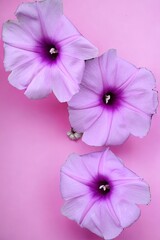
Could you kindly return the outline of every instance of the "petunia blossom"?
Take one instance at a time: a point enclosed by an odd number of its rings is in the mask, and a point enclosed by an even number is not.
[[[29,3],[22,3],[18,8],[16,12],[17,21],[9,21],[4,24],[2,33],[4,44],[5,53],[4,62],[5,69],[8,71],[12,71],[8,80],[13,86],[21,90],[24,89],[26,97],[34,99],[42,98],[53,92],[55,94],[59,101],[64,102],[70,100],[73,95],[79,91],[79,85],[81,81],[85,65],[85,60],[96,57],[97,55],[97,49],[89,41],[84,38],[67,18],[63,14],[63,9],[62,0],[45,0]]]
[[[90,231],[107,240],[112,239],[119,235],[123,229],[129,226],[139,218],[140,214],[140,210],[136,204],[148,204],[150,201],[150,195],[149,186],[143,180],[130,170],[124,166],[122,162],[108,149],[103,152],[97,152],[80,156],[76,154],[71,155],[61,169],[61,192],[65,202],[61,212],[70,219],[75,221],[82,227],[89,229]]]
[[[96,146],[107,145],[118,145],[123,143],[127,139],[130,134],[141,137],[145,136],[148,132],[150,127],[152,115],[155,113],[158,103],[157,96],[157,92],[155,89],[155,81],[154,77],[150,71],[144,68],[136,68],[135,66],[116,56],[116,50],[111,49],[100,57],[87,61],[80,91],[73,97],[69,103],[69,117],[71,125],[76,132],[83,132],[82,140],[87,144]]]

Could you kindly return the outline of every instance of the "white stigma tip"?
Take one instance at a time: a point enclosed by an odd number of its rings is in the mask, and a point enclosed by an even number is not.
[[[111,96],[110,95],[106,95],[105,98],[105,103],[108,104],[108,103],[111,98]]]
[[[102,185],[98,188],[101,190],[102,188],[105,192],[108,188],[109,191],[110,188],[108,184],[104,185]]]
[[[49,54],[54,54],[58,53],[57,49],[53,48],[51,48],[49,52],[51,53]]]

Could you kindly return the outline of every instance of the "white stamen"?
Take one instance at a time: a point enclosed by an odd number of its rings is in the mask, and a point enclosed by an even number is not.
[[[54,54],[58,53],[58,50],[55,48],[51,48],[49,52],[51,53],[49,54]]]
[[[105,191],[110,189],[110,187],[107,183],[106,185],[102,185],[98,188],[101,190],[102,189]]]
[[[111,96],[109,95],[105,95],[105,103],[108,104],[108,103],[111,98]]]

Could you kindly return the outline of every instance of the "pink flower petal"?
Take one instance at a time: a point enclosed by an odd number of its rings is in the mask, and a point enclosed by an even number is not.
[[[80,84],[82,79],[83,73],[85,66],[85,64],[83,60],[79,60],[75,58],[68,56],[64,56],[60,58],[60,62],[58,62],[59,67],[62,69],[63,67],[63,71],[66,72],[67,77],[72,79],[73,82],[78,85]]]
[[[70,100],[73,95],[79,91],[79,87],[70,81],[70,84],[67,84],[67,81],[68,79],[64,72],[60,69],[56,68],[52,71],[53,73],[53,79],[52,90],[57,99],[61,102],[65,102]]]
[[[21,49],[16,48],[5,44],[4,46],[5,50],[4,59],[4,65],[6,70],[9,71],[16,69],[18,67],[19,67],[24,64],[28,64],[37,58],[36,54],[33,52],[28,51]]]
[[[15,68],[9,76],[8,80],[10,83],[12,85],[18,89],[26,89],[31,82],[34,78],[41,70],[42,66],[34,59],[30,61],[20,65],[19,67]],[[28,77],[28,73],[29,71],[29,75]]]
[[[124,85],[129,82],[130,78],[137,72],[137,68],[133,65],[122,59],[117,57],[117,54],[115,49],[110,49],[109,51],[105,53],[99,58],[100,68],[102,73],[102,77],[106,76],[104,80],[103,78],[104,88],[112,87],[111,88],[116,86],[118,88],[122,88],[123,86]]]
[[[37,75],[35,76],[25,92],[25,94],[28,98],[33,99],[43,98],[45,97],[51,92],[52,80],[51,78],[49,69],[46,67],[42,69],[41,69]]]
[[[84,75],[82,81],[82,85],[89,90],[98,94],[100,94],[102,92],[103,86],[103,81],[101,73],[99,66],[99,62],[98,58],[94,58],[96,59],[92,59],[88,61],[87,62],[85,68]]]
[[[110,134],[110,130],[112,123],[113,115],[112,111],[105,111],[105,109],[103,109],[101,113],[97,119],[91,126],[86,129],[82,137],[82,140],[86,143],[95,146],[100,146],[105,145],[105,144],[108,140],[108,138]],[[88,110],[88,116],[90,113],[90,119],[91,117],[91,113],[94,114],[92,113],[96,114],[95,112],[91,111],[89,112]],[[97,111],[95,107],[94,109]],[[73,115],[72,118],[73,120]]]
[[[69,109],[69,117],[71,124],[72,128],[78,132],[83,132],[93,125],[97,120],[100,116],[102,113],[103,109],[99,108],[99,106],[91,108],[81,109]]]
[[[105,53],[101,56],[100,56],[98,60],[99,62],[99,66],[101,73],[101,77],[103,80],[103,88],[106,89],[109,87],[113,87],[115,86],[116,76],[117,58],[116,54],[116,50],[114,49],[110,49],[109,51]]]
[[[87,170],[90,176],[93,178],[97,175],[99,174],[99,164],[101,163],[99,163],[102,156],[102,152],[93,152],[95,153],[85,154],[81,157],[81,161]],[[75,160],[76,162],[76,159]],[[78,163],[77,164],[78,166]]]
[[[125,86],[131,81],[136,74],[137,74],[138,70],[134,65],[118,57],[117,56],[116,73],[116,77],[113,81],[113,84],[117,86],[118,89],[123,89],[124,87]]]
[[[78,39],[81,35],[76,28],[69,20],[66,16],[63,15],[58,23],[56,28],[57,28],[56,34],[53,35],[57,42],[59,42],[60,46],[62,47],[67,44],[72,42],[73,40]]]
[[[124,228],[130,226],[132,224],[139,218],[140,214],[140,210],[136,205],[125,200],[116,201],[118,200],[116,198],[114,202],[112,197],[112,199],[111,200],[114,207],[114,211],[115,211],[118,218],[122,227]]]
[[[99,152],[99,159],[98,174],[101,175],[109,175],[107,176],[111,175],[111,179],[114,180],[114,178],[113,176],[115,171],[118,170],[120,173],[124,167],[122,161],[121,163],[120,159],[117,159],[117,157],[113,152],[109,150],[109,148],[108,147],[105,151],[101,152]],[[117,174],[116,177],[117,179]]]
[[[75,57],[79,59],[86,59],[86,60],[91,58],[91,56],[93,57],[97,57],[98,53],[98,51],[88,40],[81,36],[79,36],[79,37],[72,41],[67,44],[64,45],[62,49],[62,54],[64,54],[70,56]]]
[[[86,228],[92,232],[106,239],[110,239],[115,237],[119,235],[122,230],[123,230],[122,227],[115,222],[110,214],[106,205],[100,203],[95,201],[96,200],[91,200],[89,194],[87,195],[78,197],[73,199],[66,202],[63,207],[62,210],[63,215],[68,217],[68,218],[77,222],[81,227],[85,227]]]
[[[68,158],[65,166],[62,167],[61,172],[63,173],[72,174],[72,176],[76,176],[84,180],[84,182],[86,182],[91,178],[91,174],[86,166],[84,162],[81,158],[82,157],[76,154],[71,154]],[[79,169],[79,173],[77,176],[77,167]],[[75,172],[76,174],[73,173]]]
[[[65,57],[61,59],[63,60],[57,61],[57,66],[56,66],[51,69],[53,78],[53,82],[52,89],[54,93],[60,102],[69,101],[73,95],[77,93],[79,90],[79,83],[81,80],[82,75],[85,64],[84,66],[84,61],[82,61],[76,60],[70,57],[65,56]]]
[[[66,201],[63,207],[62,208],[62,213],[63,215],[68,217],[70,219],[76,221],[79,225],[81,221],[82,212],[83,213],[84,211],[86,206],[91,199],[90,200],[90,196],[88,193],[88,195],[86,194],[84,198],[84,196],[80,196],[76,198],[72,198],[71,200]]]
[[[19,22],[19,23],[26,33],[30,35],[30,37],[31,37],[37,41],[39,40],[37,39],[43,38],[43,33],[41,25],[39,20],[39,16],[37,7],[37,3],[35,2],[30,2],[28,3],[24,3],[20,4],[16,12],[16,16]],[[28,24],[29,23],[31,24]]]
[[[55,40],[56,40],[61,48],[62,55],[65,55],[73,57],[78,59],[85,60],[97,57],[98,53],[98,49],[86,39],[82,36],[70,21],[63,15],[57,25],[57,29],[56,34],[53,35]]]
[[[98,106],[99,106],[99,99],[97,99],[97,94],[94,92],[89,90],[81,85],[81,91],[79,92],[75,95],[73,100],[71,99],[69,103],[71,109],[73,105],[73,111],[76,108],[84,109],[88,108],[92,108]]]
[[[62,195],[65,200],[70,200],[79,197],[83,196],[89,193],[88,186],[84,185],[83,182],[83,181],[86,182],[80,177],[74,176],[74,174],[73,172],[71,173],[62,170],[62,174],[61,183],[61,191]],[[70,185],[70,191],[67,190],[69,189],[65,187],[65,185],[66,183],[69,187]]]
[[[103,112],[99,118],[92,124],[90,128],[88,126],[85,131],[83,135],[82,140],[86,143],[90,145],[98,146],[107,145],[118,145],[123,143],[128,137],[130,133],[128,128],[126,127],[125,118],[123,114],[123,111],[117,111],[111,112],[113,111],[106,111],[104,108]],[[76,109],[70,117],[74,118],[74,113]],[[77,119],[79,115],[80,110],[78,111],[77,112]],[[92,113],[90,108],[90,113],[88,110],[88,114]],[[82,111],[81,116],[83,113]],[[82,116],[81,119],[83,120]],[[72,119],[71,122],[72,124]]]
[[[108,145],[119,145],[121,144],[129,137],[130,133],[130,132],[126,124],[125,120],[126,120],[123,113],[124,112],[123,109],[118,109],[120,110],[114,111],[113,115],[112,120],[110,131],[109,137],[108,138],[105,144]]]
[[[126,99],[126,102],[143,112],[144,112],[147,114],[154,114],[157,107],[158,102],[157,99],[157,93],[156,91],[152,91],[152,89],[155,89],[155,80],[153,74],[149,71],[147,69],[141,68],[137,73],[135,76],[135,78],[129,84],[125,86],[126,90],[125,88],[124,98]],[[145,80],[147,84],[143,84]],[[150,104],[147,103],[149,102]],[[147,102],[146,100],[147,98]]]
[[[150,128],[151,122],[151,115],[147,114],[144,113],[140,111],[136,108],[134,107],[129,104],[123,104],[123,106],[125,107],[124,116],[125,120],[126,118],[126,125],[132,135],[133,134],[135,136],[142,137],[146,136]]]
[[[146,183],[142,180],[137,178],[137,180],[131,179],[130,181],[129,178],[127,183],[127,181],[123,183],[123,189],[121,193],[122,195],[127,201],[138,204],[149,204],[149,203],[151,199],[149,188],[148,184]]]
[[[96,157],[99,162],[98,167],[98,174],[101,175],[108,175],[112,181],[114,186],[116,187],[116,189],[117,193],[119,189],[118,187],[121,183],[124,187],[124,191],[122,194],[122,190],[119,191],[123,196],[124,192],[127,192],[129,187],[131,186],[135,187],[135,186],[137,183],[137,189],[135,188],[135,192],[134,190],[133,193],[134,195],[136,191],[137,190],[138,190],[140,199],[142,197],[141,194],[144,195],[143,191],[149,193],[149,189],[147,184],[139,177],[133,172],[125,167],[121,159],[117,158],[117,156],[111,151],[110,151],[108,147],[105,151],[96,153],[92,153],[92,156],[95,155],[95,159]],[[133,196],[133,201],[135,201],[135,203],[139,204],[141,202],[136,202],[136,201],[134,197]],[[131,200],[128,196],[124,195],[126,196],[128,200]],[[97,160],[92,160],[93,163],[93,161],[95,162]],[[118,183],[117,181],[118,178]],[[149,196],[148,194],[147,197]]]
[[[87,227],[89,230],[94,232],[94,233],[98,234],[98,232],[92,230],[96,230],[96,229],[92,229],[90,226],[91,218],[93,222],[94,222],[98,229],[100,229],[101,234],[99,234],[99,236],[104,238],[105,239],[112,239],[116,237],[121,233],[123,229],[121,225],[114,221],[114,219],[111,215],[109,211],[108,203],[106,201],[105,205],[103,202],[100,202],[93,206],[93,207],[90,211],[84,222]]]
[[[18,22],[19,21],[9,21],[5,23],[4,23],[3,27],[2,36],[4,43],[8,44],[9,46],[16,47],[16,48],[25,50],[30,51],[32,52],[34,48],[33,47],[35,44],[36,43],[34,39],[29,35],[27,33],[20,25]]]
[[[63,9],[62,2],[61,0],[45,0],[43,1],[39,1],[31,3],[22,3],[18,8],[16,12],[16,15],[21,24],[23,28],[37,39],[41,38],[45,36],[46,37],[52,38],[57,26],[57,23],[60,19],[63,13]],[[28,22],[30,23],[28,26]]]

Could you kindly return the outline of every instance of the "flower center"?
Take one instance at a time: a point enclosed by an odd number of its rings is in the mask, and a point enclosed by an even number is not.
[[[108,178],[107,176],[99,175],[98,173],[98,175],[94,177],[93,182],[90,183],[90,188],[92,192],[94,197],[96,197],[104,199],[108,198],[112,191],[113,191],[113,187],[112,183]]]
[[[110,106],[114,104],[116,101],[116,97],[115,93],[111,92],[108,92],[104,94],[102,99],[104,104],[106,105],[110,105]]]
[[[105,191],[103,192],[110,190],[110,188],[109,184],[104,185],[104,184],[100,186],[99,189]]]
[[[100,183],[99,181],[98,188],[98,192],[103,195],[107,195],[110,191],[111,189],[110,184],[106,181],[101,181]]]
[[[49,46],[49,57],[54,60],[55,59],[57,58],[58,54],[59,53],[57,48],[53,45],[54,46]]]
[[[58,51],[55,47],[51,47],[53,48],[50,48],[49,53],[51,54],[53,58],[57,57],[58,53]]]
[[[47,39],[42,39],[40,50],[40,52],[38,47],[37,51],[39,52],[42,59],[44,61],[50,64],[54,64],[57,60],[59,56],[60,52],[60,49],[57,44]]]
[[[104,97],[104,101],[107,105],[108,104],[110,99],[111,99],[111,95],[107,94],[105,94]]]

